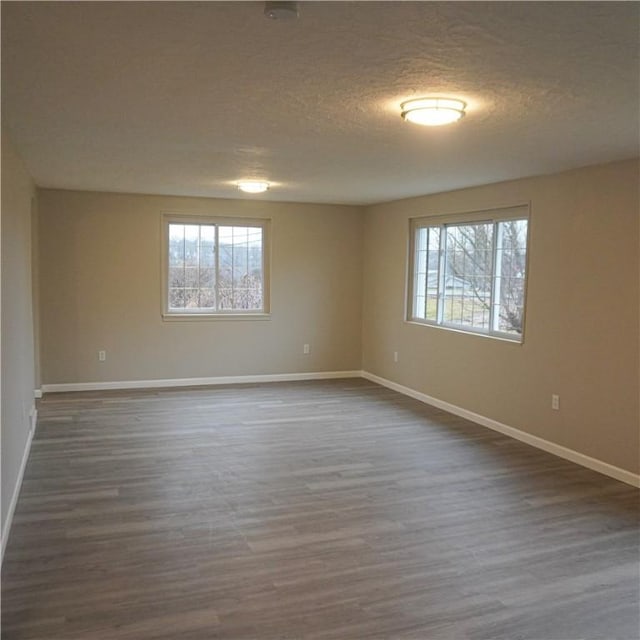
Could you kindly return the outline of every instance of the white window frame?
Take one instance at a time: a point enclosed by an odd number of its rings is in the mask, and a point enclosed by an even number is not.
[[[270,261],[271,245],[270,240],[271,220],[266,218],[223,217],[210,215],[163,213],[161,217],[162,231],[161,235],[162,239],[161,283],[162,291],[162,316],[164,320],[269,320],[271,316],[270,311]],[[263,308],[256,310],[207,310],[196,309],[190,310],[182,309],[178,310],[169,308],[169,227],[171,223],[175,224],[253,227],[258,227],[262,229],[262,244]],[[219,258],[218,249],[216,245],[216,265]]]
[[[527,292],[529,276],[529,265],[531,222],[529,203],[480,211],[413,218],[409,219],[409,241],[406,286],[406,299],[405,318],[407,322],[475,335],[496,338],[520,344],[524,342],[526,315]],[[487,223],[494,224],[494,237],[492,255],[491,294],[489,328],[476,327],[445,321],[443,315],[444,302],[443,283],[445,258],[443,244],[447,226]],[[527,219],[526,255],[525,266],[522,330],[520,334],[493,329],[496,324],[494,317],[496,306],[496,286],[499,276],[496,272],[498,244],[496,236],[499,222]],[[417,229],[438,227],[440,231],[440,249],[438,273],[438,298],[436,320],[416,317],[414,313],[416,270],[416,255]]]

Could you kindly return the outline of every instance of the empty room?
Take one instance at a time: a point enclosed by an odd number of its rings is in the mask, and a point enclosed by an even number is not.
[[[1,638],[10,640],[640,640],[640,3],[634,2],[3,2],[2,10],[1,385]]]

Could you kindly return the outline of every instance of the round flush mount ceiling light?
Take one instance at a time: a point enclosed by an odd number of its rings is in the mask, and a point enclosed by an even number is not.
[[[266,192],[269,188],[269,183],[265,181],[239,181],[237,184],[238,189],[246,193],[254,194]]]
[[[404,120],[418,124],[428,126],[439,126],[448,124],[456,121],[462,118],[465,114],[466,102],[457,99],[428,97],[409,100],[401,103],[401,116]]]

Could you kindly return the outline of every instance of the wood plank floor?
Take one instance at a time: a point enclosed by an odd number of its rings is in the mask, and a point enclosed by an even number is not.
[[[368,382],[356,379],[173,390],[45,395],[4,562],[2,582],[2,639],[56,640],[366,639],[420,640],[636,640],[639,636],[639,576],[638,491],[625,485]]]

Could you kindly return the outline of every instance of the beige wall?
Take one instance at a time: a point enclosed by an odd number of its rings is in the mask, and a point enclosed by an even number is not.
[[[639,436],[639,297],[638,293],[639,243],[638,161],[630,161],[578,170],[551,176],[532,178],[373,206],[366,211],[364,239],[363,369],[418,391],[633,472],[638,472]],[[531,204],[529,269],[525,337],[523,345],[404,322],[408,223],[409,217],[478,210],[525,202]],[[550,410],[550,394],[560,394],[561,411]],[[393,363],[393,351],[399,351],[399,362]]]
[[[42,378],[43,384],[346,370],[361,369],[627,470],[638,472],[639,420],[638,161],[631,161],[378,205],[365,209],[344,207],[41,190],[39,203],[40,283]],[[522,345],[404,322],[408,218],[531,202],[531,240],[525,341]],[[272,218],[272,320],[167,322],[161,319],[161,215],[163,211]],[[561,411],[550,410],[550,394],[560,394]],[[98,363],[97,350],[107,349],[107,362]],[[301,354],[305,341],[312,345],[311,356]],[[393,351],[399,351],[399,363],[393,363]]]
[[[361,368],[362,211],[354,207],[193,198],[123,195],[41,189],[39,203],[40,284],[42,384],[182,378],[350,370]],[[163,321],[161,314],[161,216],[163,212],[271,218],[271,320]],[[107,361],[98,363],[97,351],[107,350]],[[311,355],[303,355],[303,343],[311,344]]]
[[[21,464],[30,432],[30,413],[34,405],[35,374],[31,266],[31,222],[32,200],[35,196],[35,186],[4,131],[2,135],[1,257],[1,457],[2,503],[1,513],[4,549],[8,511],[15,491]]]

